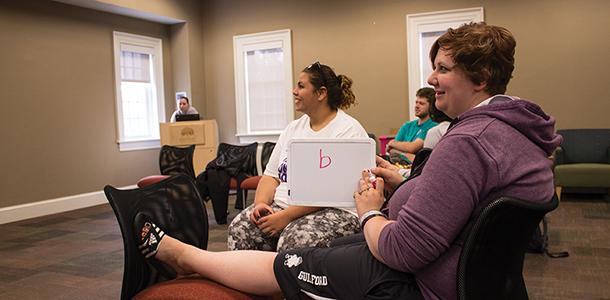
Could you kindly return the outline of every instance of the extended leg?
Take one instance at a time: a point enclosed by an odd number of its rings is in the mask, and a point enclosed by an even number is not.
[[[247,293],[263,295],[269,295],[281,292],[274,275],[273,264],[276,254],[275,252],[252,251],[241,251],[211,252],[197,248],[166,235],[161,242],[154,259],[160,260],[174,267],[178,273],[183,274],[197,273],[204,277],[220,283],[227,286]]]
[[[273,263],[277,254],[273,252],[245,251],[211,252],[194,247],[165,234],[163,230],[154,224],[150,217],[139,212],[134,219],[134,226],[137,233],[135,237],[137,241],[139,251],[148,259],[154,259],[164,262],[173,268],[178,275],[188,275],[196,273],[204,277],[238,290],[252,294],[269,295],[279,293],[280,289],[274,274]]]

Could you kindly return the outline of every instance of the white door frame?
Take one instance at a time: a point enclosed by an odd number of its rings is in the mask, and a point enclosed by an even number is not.
[[[414,14],[410,14],[406,16],[407,47],[408,63],[408,78],[409,120],[414,120],[415,93],[419,88],[429,86],[422,74],[422,63],[429,61],[428,56],[428,49],[422,49],[421,38],[422,34],[432,32],[445,31],[449,28],[455,28],[465,23],[484,21],[484,14],[483,7],[470,8],[442,11]]]

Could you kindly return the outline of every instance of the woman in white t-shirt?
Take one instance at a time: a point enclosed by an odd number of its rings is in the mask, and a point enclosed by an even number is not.
[[[443,112],[436,107],[436,99],[431,103],[430,110],[430,116],[432,120],[439,124],[431,129],[427,132],[424,142],[423,148],[433,149],[447,131],[449,126],[452,119]]]
[[[279,251],[307,247],[327,247],[332,239],[360,232],[357,215],[354,210],[335,208],[289,206],[287,202],[287,142],[293,138],[365,138],[369,136],[357,120],[342,111],[355,103],[355,97],[351,89],[352,80],[344,75],[336,75],[330,67],[316,62],[306,68],[301,72],[296,86],[293,90],[295,109],[305,114],[288,125],[279,138],[257,188],[254,203],[235,217],[228,228],[228,249],[233,250],[256,250]]]

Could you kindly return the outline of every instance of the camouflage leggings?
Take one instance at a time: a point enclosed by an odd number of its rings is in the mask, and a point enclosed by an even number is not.
[[[331,208],[325,208],[292,221],[284,229],[278,236],[270,237],[261,231],[255,224],[250,221],[249,216],[254,206],[253,204],[245,209],[233,219],[228,228],[228,246],[229,250],[248,250],[283,251],[307,247],[328,247],[330,242],[337,238],[357,233],[361,231],[359,225],[358,218],[354,215],[341,209]],[[276,204],[274,202],[271,206],[274,212],[284,210]]]

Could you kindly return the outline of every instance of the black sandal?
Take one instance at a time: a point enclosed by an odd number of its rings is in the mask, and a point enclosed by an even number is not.
[[[136,238],[136,244],[138,245],[138,249],[150,264],[164,276],[169,279],[175,278],[176,274],[173,268],[154,258],[158,250],[159,243],[165,235],[164,231],[160,229],[157,225],[152,222],[150,217],[142,213],[137,213],[134,219]]]

